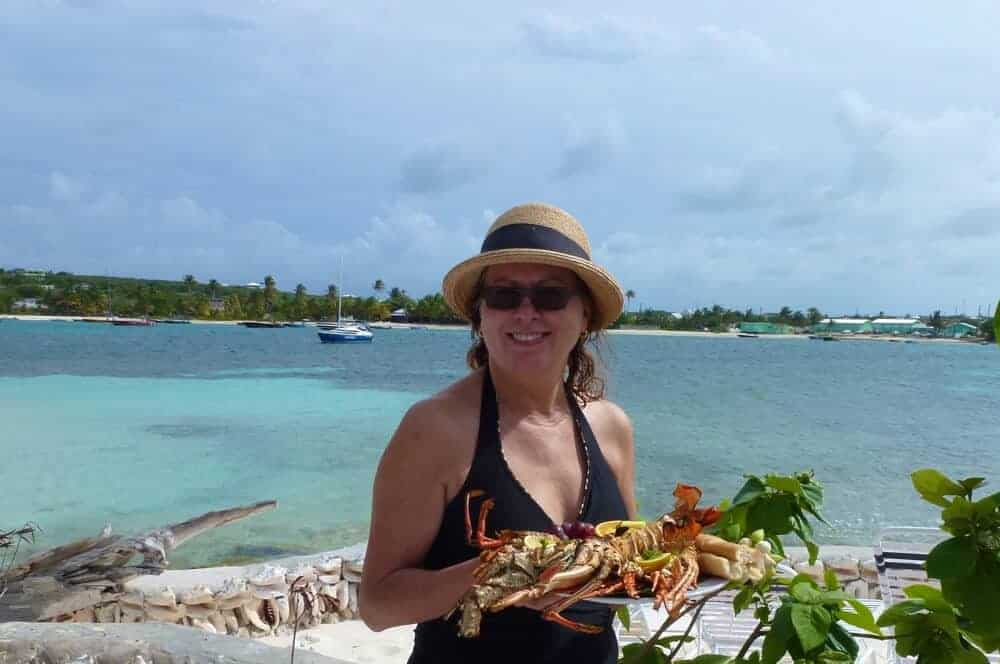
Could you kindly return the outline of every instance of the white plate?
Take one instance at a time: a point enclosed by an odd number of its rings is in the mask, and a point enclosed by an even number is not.
[[[655,597],[648,597],[632,598],[625,596],[607,596],[603,597],[588,598],[585,602],[617,606],[631,606],[635,607],[646,606],[651,606],[655,600]],[[701,598],[721,589],[729,582],[725,579],[712,576],[706,576],[700,578],[697,586],[687,592],[687,598],[692,600]],[[556,593],[567,598],[572,593]]]

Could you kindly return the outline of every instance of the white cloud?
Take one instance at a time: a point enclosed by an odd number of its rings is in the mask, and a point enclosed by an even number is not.
[[[723,57],[742,62],[750,62],[763,65],[773,64],[779,59],[778,55],[765,39],[754,33],[742,28],[726,29],[716,25],[702,25],[694,31],[694,38],[688,47],[692,56],[712,58]]]

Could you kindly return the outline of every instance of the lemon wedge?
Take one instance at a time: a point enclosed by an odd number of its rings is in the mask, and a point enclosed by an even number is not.
[[[672,553],[660,553],[659,555],[646,559],[644,558],[636,560],[636,563],[647,573],[653,572],[661,569],[671,562],[674,556]]]
[[[524,547],[527,549],[546,548],[545,547],[555,543],[556,539],[543,535],[528,534],[524,538]]]
[[[613,520],[599,523],[595,527],[595,534],[599,537],[612,537],[619,528],[634,529],[642,528],[646,525],[645,521]]]

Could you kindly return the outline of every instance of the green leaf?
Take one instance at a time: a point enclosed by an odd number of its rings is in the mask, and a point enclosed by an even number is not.
[[[657,645],[665,647],[671,647],[678,642],[691,642],[695,640],[695,637],[681,634],[664,637],[656,641]]]
[[[986,480],[982,477],[973,477],[960,480],[958,483],[966,489],[966,494],[969,495],[977,488],[983,485]]]
[[[629,630],[630,626],[631,616],[627,606],[623,605],[619,605],[615,610],[616,615],[621,623],[625,630]]]
[[[809,556],[808,560],[810,565],[815,564],[819,554],[819,549],[818,545],[814,542],[810,541],[805,541],[805,545]]]
[[[644,643],[636,643],[626,645],[622,647],[622,658],[619,660],[620,664],[667,664],[666,656],[660,648],[653,647],[643,652],[645,645]]]
[[[840,588],[840,584],[835,572],[829,568],[824,569],[824,579],[825,585],[827,589],[832,590]]]
[[[750,475],[744,485],[733,499],[733,506],[739,506],[753,501],[766,493],[766,486],[758,477]]]
[[[769,631],[764,640],[761,653],[761,664],[776,664],[788,650],[789,642],[795,635],[794,628],[791,621],[791,604],[784,604],[776,611]]]
[[[979,553],[975,540],[968,536],[950,538],[936,545],[929,554],[926,563],[927,572],[929,577],[939,579],[968,576],[974,573]]]
[[[819,603],[826,605],[833,604],[838,606],[842,603],[854,599],[854,596],[849,594],[841,589],[836,589],[822,592],[819,599]]]
[[[795,632],[804,651],[808,652],[817,648],[825,641],[833,622],[830,613],[820,606],[792,605],[791,612],[791,619]]]
[[[877,624],[873,615],[866,605],[856,599],[852,599],[847,602],[853,608],[853,612],[842,609],[837,613],[838,619],[860,629],[864,630],[872,634],[881,635],[882,631]]]
[[[801,484],[796,478],[792,477],[776,475],[767,475],[765,480],[766,485],[779,491],[797,495],[802,494],[802,488]]]
[[[917,600],[907,600],[894,604],[881,613],[876,622],[878,626],[883,627],[897,625],[905,621],[912,616],[920,614],[925,614],[928,610],[927,603],[919,599]],[[904,630],[896,630],[899,632]]]
[[[733,604],[734,614],[738,614],[748,607],[752,600],[754,589],[752,585],[745,585],[733,599]]]
[[[818,604],[820,600],[821,594],[813,580],[808,575],[802,574],[798,574],[789,585],[789,595],[797,601],[806,604]]]
[[[792,531],[794,524],[792,517],[798,510],[794,497],[783,494],[771,494],[757,499],[748,505],[746,530],[750,531],[762,528],[771,536],[781,535]]]
[[[831,627],[826,642],[827,647],[840,652],[847,654],[851,662],[855,661],[859,651],[859,647],[856,640],[838,623],[834,623]]]
[[[945,600],[956,606],[968,623],[963,625],[966,631],[975,638],[977,643],[990,650],[1000,648],[1000,561],[996,553],[982,556],[977,563],[976,574],[966,577],[942,579],[942,594]]]
[[[963,487],[936,470],[932,469],[923,469],[911,473],[911,480],[914,487],[924,500],[941,507],[947,507],[950,503],[944,496],[951,496],[962,495],[964,491]]]
[[[800,476],[799,480],[802,487],[801,499],[808,503],[812,510],[818,511],[822,508],[824,496],[822,486],[818,483],[814,481],[805,482]]]
[[[833,664],[841,662],[852,662],[855,660],[845,653],[837,651],[824,651],[817,656],[816,660],[817,664]]]

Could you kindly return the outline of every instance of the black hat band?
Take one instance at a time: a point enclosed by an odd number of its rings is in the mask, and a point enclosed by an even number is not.
[[[591,257],[581,246],[560,232],[550,227],[525,223],[503,225],[491,233],[485,238],[481,248],[481,253],[509,249],[533,249],[546,250],[571,255],[589,261]]]

